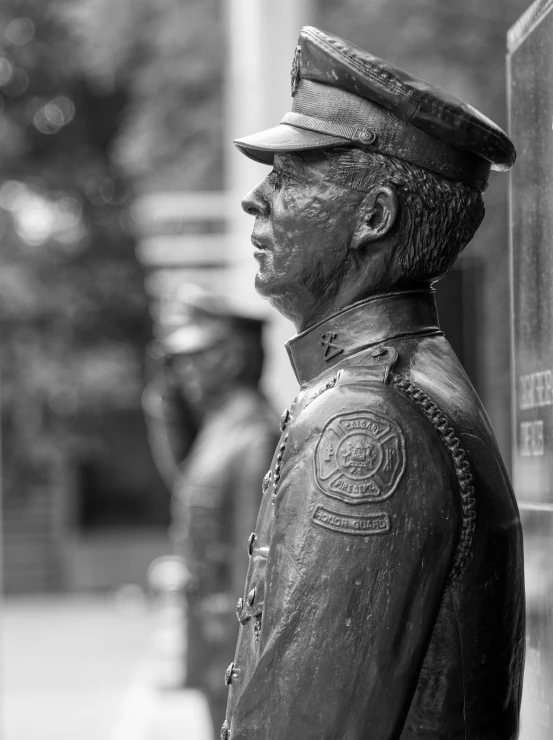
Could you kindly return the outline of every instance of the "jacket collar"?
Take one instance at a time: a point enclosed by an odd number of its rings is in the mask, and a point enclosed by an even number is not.
[[[417,290],[376,295],[347,307],[294,337],[285,344],[293,369],[300,384],[308,383],[325,370],[361,350],[391,339],[410,335],[440,333],[433,290]]]

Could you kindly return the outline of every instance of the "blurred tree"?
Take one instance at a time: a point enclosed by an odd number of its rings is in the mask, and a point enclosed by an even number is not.
[[[113,91],[122,86],[128,92],[129,100],[114,151],[116,158],[139,190],[220,190],[222,186],[223,152],[223,81],[225,49],[221,1],[214,0],[120,0],[115,4],[110,0],[80,0],[71,6],[70,14],[81,43],[81,53],[91,78],[104,91]]]
[[[111,145],[117,133],[128,97],[124,81],[107,89],[93,84],[76,35],[72,31],[72,5],[52,0],[5,0],[0,6],[0,299],[2,398],[4,449],[4,488],[6,501],[26,496],[32,485],[49,480],[53,463],[68,455],[68,437],[84,427],[81,421],[86,415],[107,413],[112,409],[139,408],[144,349],[149,333],[149,320],[141,270],[134,256],[129,214],[130,192],[128,183],[111,156]]]

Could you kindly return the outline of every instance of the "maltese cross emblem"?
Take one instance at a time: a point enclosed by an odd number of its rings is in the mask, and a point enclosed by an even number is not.
[[[405,438],[402,431],[396,422],[369,410],[339,413],[328,421],[317,444],[314,457],[315,476],[318,487],[328,496],[349,504],[360,504],[386,500],[394,493],[403,475],[406,464]]]

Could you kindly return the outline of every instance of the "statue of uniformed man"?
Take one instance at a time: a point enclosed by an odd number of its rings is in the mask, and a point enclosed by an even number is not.
[[[231,301],[189,285],[184,305],[186,309],[182,325],[163,340],[163,346],[173,379],[198,426],[197,432],[178,467],[173,488],[171,536],[175,554],[183,556],[190,575],[187,597],[187,686],[201,689],[205,693],[217,730],[225,711],[227,692],[222,676],[233,654],[238,626],[234,618],[235,592],[243,586],[248,560],[248,540],[254,528],[262,496],[262,480],[270,462],[278,436],[278,419],[259,387],[264,355],[262,340],[264,322]]]
[[[522,540],[516,501],[486,413],[438,324],[432,285],[449,270],[480,224],[484,214],[482,196],[491,169],[508,170],[516,159],[512,143],[500,128],[465,103],[334,36],[306,26],[301,33],[292,68],[292,108],[278,127],[235,141],[242,153],[274,168],[243,200],[243,209],[255,218],[252,239],[258,264],[256,289],[296,325],[298,333],[286,346],[301,389],[283,420],[283,432],[267,476],[245,588],[236,608],[241,629],[235,657],[225,676],[231,692],[221,738],[236,740],[446,740],[513,740],[517,737],[524,651],[524,606]]]

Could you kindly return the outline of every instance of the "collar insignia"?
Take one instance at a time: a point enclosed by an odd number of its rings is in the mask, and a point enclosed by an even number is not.
[[[338,345],[333,342],[337,337],[337,332],[327,332],[321,335],[321,343],[324,348],[324,361],[326,362],[330,360],[336,356],[344,352],[344,349]]]

